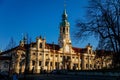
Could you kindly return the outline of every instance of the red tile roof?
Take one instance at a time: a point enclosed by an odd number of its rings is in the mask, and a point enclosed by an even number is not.
[[[96,54],[97,56],[96,57],[104,56],[108,56],[112,55],[113,52],[112,51],[100,50],[96,50]]]
[[[0,56],[0,60],[11,60],[11,57],[7,56]]]
[[[56,44],[50,44],[48,43],[45,45],[47,49],[58,50],[60,49],[60,46]]]
[[[0,55],[7,54],[12,51],[17,50],[21,50],[26,51],[28,47],[29,48],[31,47],[29,46],[34,47],[37,45],[35,44],[37,43],[33,42],[29,44],[25,44],[24,46],[18,46],[14,48],[8,50],[1,53]],[[50,49],[52,52],[53,50],[58,51],[60,48],[60,46],[56,44],[54,44],[46,43],[45,46],[46,49]],[[72,47],[73,50],[77,53],[83,53],[87,52],[87,48],[82,48]]]
[[[78,53],[83,53],[87,52],[87,48],[80,48],[72,47],[73,50]]]
[[[25,51],[30,45],[26,45],[28,44],[24,45],[23,47],[21,46],[17,46],[11,49],[5,51],[1,53],[0,54],[0,55],[7,54],[12,51],[21,50]]]

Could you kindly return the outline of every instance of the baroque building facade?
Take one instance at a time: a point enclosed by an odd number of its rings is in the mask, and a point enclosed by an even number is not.
[[[68,21],[68,17],[66,11],[67,10],[64,10],[62,16],[62,20],[60,24],[59,36],[58,40],[58,44],[54,44],[54,43],[51,44],[46,42],[46,39],[42,38],[41,36],[36,38],[36,41],[31,43],[27,44],[26,38],[25,38],[19,42],[21,43],[16,47],[9,50],[5,51],[0,54],[2,56],[7,56],[11,57],[10,63],[10,70],[13,72],[20,73],[24,73],[26,69],[30,72],[35,73],[39,73],[44,70],[49,71],[47,72],[58,69],[59,70],[65,69],[70,70],[92,70],[96,69],[96,62],[98,61],[95,61],[96,56],[97,55],[93,52],[92,47],[89,43],[85,48],[81,48],[73,47],[72,44],[70,37],[70,25]]]

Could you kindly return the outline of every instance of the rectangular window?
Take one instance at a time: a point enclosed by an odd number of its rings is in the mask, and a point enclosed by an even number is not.
[[[52,62],[50,62],[50,66],[52,66]]]
[[[32,54],[35,55],[35,53]]]
[[[32,63],[33,67],[35,65],[35,61],[33,59]]]
[[[58,55],[55,56],[58,57]]]
[[[68,56],[66,57],[69,59],[72,57]]]
[[[4,65],[4,68],[8,68],[8,64],[6,62]]]
[[[75,65],[78,67],[78,64]]]
[[[42,55],[42,53],[38,54],[41,55]]]
[[[42,62],[40,60],[39,62],[39,66],[41,66]]]
[[[92,68],[92,64],[90,64],[90,68]]]
[[[86,68],[88,68],[88,64],[86,64]]]
[[[94,68],[96,68],[96,65],[94,65]]]
[[[75,58],[78,59],[78,57]]]
[[[59,65],[58,64],[58,62],[55,62],[55,66]]]
[[[49,62],[47,60],[45,63],[45,66],[48,66],[49,64]]]

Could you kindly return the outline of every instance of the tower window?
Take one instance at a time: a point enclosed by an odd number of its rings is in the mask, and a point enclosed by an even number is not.
[[[68,33],[68,29],[67,27],[67,31]]]
[[[42,48],[42,43],[40,43],[40,48]]]

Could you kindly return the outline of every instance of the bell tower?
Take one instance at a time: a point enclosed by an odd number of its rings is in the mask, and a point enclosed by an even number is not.
[[[68,21],[67,12],[66,14],[66,9],[64,9],[62,16],[62,20],[60,24],[60,32],[58,42],[59,46],[62,47],[66,45],[67,44],[71,44],[70,33],[70,25]]]

